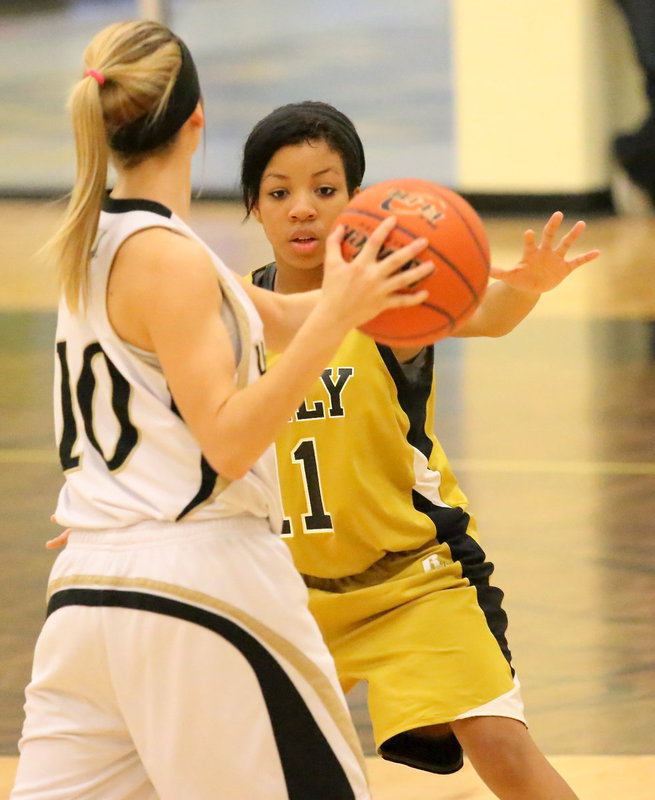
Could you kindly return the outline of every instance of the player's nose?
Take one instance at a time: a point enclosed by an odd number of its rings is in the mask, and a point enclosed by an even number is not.
[[[316,218],[317,213],[315,205],[305,194],[294,199],[289,211],[289,216],[293,219],[302,221]]]

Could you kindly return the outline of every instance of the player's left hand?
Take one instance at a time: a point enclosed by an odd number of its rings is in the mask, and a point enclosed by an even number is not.
[[[540,243],[536,245],[536,236],[533,230],[527,230],[524,235],[524,247],[521,261],[514,268],[506,269],[491,267],[490,276],[518,290],[540,294],[555,288],[575,269],[596,258],[600,254],[598,250],[592,250],[572,259],[567,259],[566,255],[573,244],[581,235],[586,227],[584,221],[578,221],[567,234],[562,237],[557,246],[553,247],[553,242],[560,228],[564,215],[558,211],[553,214],[545,225]]]
[[[54,538],[46,541],[45,545],[46,549],[57,549],[66,545],[68,541],[69,536],[71,532],[70,528],[64,531]],[[54,515],[51,515],[50,520],[51,522],[55,522]]]
[[[57,549],[62,547],[66,545],[71,532],[70,528],[60,534],[54,538],[46,541],[45,546],[46,549]]]

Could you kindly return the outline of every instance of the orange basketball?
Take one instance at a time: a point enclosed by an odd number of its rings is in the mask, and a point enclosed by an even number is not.
[[[381,249],[381,257],[409,243],[415,238],[425,237],[429,240],[428,248],[417,257],[416,263],[432,259],[436,270],[414,287],[429,290],[429,297],[419,306],[386,310],[360,328],[380,343],[395,347],[425,346],[445,337],[474,312],[483,297],[489,278],[489,244],[482,222],[470,204],[454,191],[426,180],[406,178],[391,180],[375,184],[357,194],[335,222],[346,227],[342,248],[346,261],[354,258],[372,232],[384,218],[395,214],[398,223]]]

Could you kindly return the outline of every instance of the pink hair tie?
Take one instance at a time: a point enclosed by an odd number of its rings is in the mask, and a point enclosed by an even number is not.
[[[105,77],[100,72],[90,69],[85,72],[84,77],[90,76],[94,78],[98,83],[101,87],[105,82]]]

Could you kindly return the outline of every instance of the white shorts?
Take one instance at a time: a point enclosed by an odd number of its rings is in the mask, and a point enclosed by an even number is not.
[[[36,646],[32,679],[26,691],[26,719],[19,747],[21,753],[12,800],[245,800],[366,800],[369,796],[361,752],[330,655],[307,608],[307,591],[284,544],[261,519],[241,517],[222,520],[171,524],[147,523],[125,530],[73,533],[50,574],[48,616]]]

